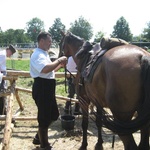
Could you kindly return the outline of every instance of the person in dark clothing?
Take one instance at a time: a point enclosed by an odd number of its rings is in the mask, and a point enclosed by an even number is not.
[[[75,94],[77,99],[78,99],[78,95],[76,94],[75,81],[75,76],[71,75],[69,75],[71,76],[67,78],[68,92],[68,98],[74,98]],[[77,73],[76,65],[72,57],[69,57],[68,60],[66,67],[67,70],[71,73]],[[69,101],[67,101],[65,105],[64,112],[67,114],[72,113],[71,110],[72,112],[71,107],[71,100]],[[80,108],[79,103],[75,103],[74,115],[77,115],[81,113],[80,110]]]
[[[33,79],[34,77],[34,82],[32,88],[32,96],[35,101],[38,111],[37,117],[38,125],[38,131],[33,140],[33,144],[40,144],[40,148],[39,149],[47,150],[51,150],[53,149],[49,142],[48,141],[48,129],[52,122],[57,120],[59,116],[59,113],[57,104],[55,96],[55,88],[56,84],[55,77],[55,69],[60,66],[64,65],[65,66],[67,62],[67,58],[64,56],[61,57],[52,62],[49,57],[48,51],[50,48],[52,42],[51,35],[47,32],[40,32],[37,38],[38,46],[34,51],[32,55],[31,54],[30,65],[30,74]]]

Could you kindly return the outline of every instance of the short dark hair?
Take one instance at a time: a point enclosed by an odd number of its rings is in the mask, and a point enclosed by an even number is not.
[[[50,36],[51,38],[51,34],[48,32],[43,31],[39,33],[37,37],[37,42],[38,42],[42,39],[47,39],[47,36]]]

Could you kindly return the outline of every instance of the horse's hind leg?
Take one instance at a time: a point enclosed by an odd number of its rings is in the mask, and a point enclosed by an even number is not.
[[[119,135],[119,136],[122,141],[124,145],[124,150],[138,150],[138,148],[136,144],[132,134],[123,136]]]
[[[98,131],[98,140],[95,146],[95,150],[103,150],[103,144],[102,146],[103,141],[102,136],[102,119],[101,121],[102,112],[100,109],[99,111],[97,107],[96,123],[96,124]]]
[[[141,129],[141,140],[139,145],[138,150],[149,150],[149,124],[145,125],[147,126],[143,126],[145,127]]]
[[[86,150],[87,148],[88,143],[87,142],[87,136],[88,122],[88,117],[89,113],[88,112],[88,106],[90,105],[85,105],[83,110],[82,106],[81,104],[82,114],[82,125],[83,135],[82,144],[80,148],[78,149],[81,150]]]

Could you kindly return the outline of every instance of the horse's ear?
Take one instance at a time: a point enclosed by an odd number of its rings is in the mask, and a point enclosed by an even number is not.
[[[61,30],[60,32],[63,37],[65,34],[62,30]]]

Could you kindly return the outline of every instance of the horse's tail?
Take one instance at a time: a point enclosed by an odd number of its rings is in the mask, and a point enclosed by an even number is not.
[[[150,119],[150,57],[146,56],[143,56],[141,60],[141,76],[143,84],[143,92],[144,92],[143,96],[144,94],[143,99],[144,99],[143,104],[141,110],[140,114],[141,116],[143,112],[148,118],[145,119]]]
[[[136,119],[134,119],[129,122],[124,122],[108,117],[107,113],[103,110],[103,116],[102,118],[104,126],[106,126],[106,127],[114,132],[121,134],[126,134],[133,133],[140,129],[150,121],[150,57],[146,56],[143,56],[141,59],[141,79],[143,88],[142,95],[142,104],[140,104],[140,107],[138,111],[138,115]]]

